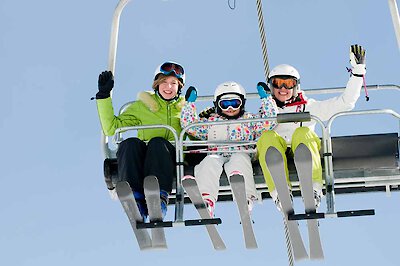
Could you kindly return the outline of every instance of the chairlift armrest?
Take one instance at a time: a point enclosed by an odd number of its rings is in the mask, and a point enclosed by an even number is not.
[[[277,122],[280,123],[300,122],[306,122],[311,121],[311,116],[309,112],[300,112],[298,113],[288,113],[278,114],[277,117]]]

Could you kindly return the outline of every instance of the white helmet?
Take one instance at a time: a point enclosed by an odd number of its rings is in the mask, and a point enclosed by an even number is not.
[[[235,82],[231,81],[227,82],[225,82],[217,86],[217,87],[214,93],[214,101],[215,101],[219,100],[222,96],[232,94],[239,96],[240,96],[244,99],[246,99],[246,93],[243,87],[239,84]]]
[[[183,66],[175,62],[171,61],[167,61],[159,65],[156,69],[154,75],[154,80],[156,80],[159,74],[170,75],[172,74],[173,75],[180,80],[183,84],[184,86],[185,82],[185,72]]]
[[[214,104],[217,114],[218,114],[227,118],[228,119],[235,119],[243,115],[244,111],[245,111],[246,93],[243,87],[238,83],[231,81],[227,82],[225,82],[217,86],[217,87],[214,93]],[[240,111],[236,116],[228,116],[224,114],[221,108],[218,103],[221,99],[233,99],[236,98],[241,98]]]
[[[300,89],[300,75],[298,71],[292,66],[287,64],[282,64],[273,68],[270,72],[268,76],[268,86],[271,91],[272,96],[274,91],[271,82],[273,77],[279,76],[288,77],[292,77],[296,79],[297,80],[297,84],[293,89],[293,97],[297,97],[297,95]]]

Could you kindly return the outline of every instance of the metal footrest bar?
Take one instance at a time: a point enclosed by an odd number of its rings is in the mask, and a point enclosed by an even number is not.
[[[367,209],[365,210],[357,210],[345,211],[341,211],[334,213],[314,213],[296,214],[292,214],[288,215],[288,220],[303,220],[314,219],[335,218],[351,217],[362,216],[368,216],[375,215],[375,210],[373,209]]]
[[[181,223],[176,223],[172,221],[156,221],[158,222],[139,223],[139,221],[136,225],[136,228],[139,229],[153,228],[166,227],[170,227],[179,226],[183,224]],[[191,226],[204,225],[215,224],[217,225],[222,223],[222,220],[219,218],[212,218],[208,219],[204,219],[186,220],[183,222],[184,226]]]

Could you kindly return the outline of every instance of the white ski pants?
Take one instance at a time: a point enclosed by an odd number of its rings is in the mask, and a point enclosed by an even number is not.
[[[203,198],[209,198],[215,202],[217,201],[219,188],[219,182],[223,167],[228,178],[233,175],[237,171],[241,173],[244,176],[246,193],[247,199],[257,199],[256,189],[253,174],[253,170],[250,156],[246,153],[239,153],[233,153],[229,156],[225,156],[214,154],[206,156],[199,164],[195,166],[194,172],[198,185],[199,189],[203,196]]]

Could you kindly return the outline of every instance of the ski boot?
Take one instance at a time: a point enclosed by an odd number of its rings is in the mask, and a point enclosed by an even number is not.
[[[202,193],[202,196],[206,206],[211,218],[214,218],[215,202],[208,193]]]
[[[167,211],[168,199],[168,193],[166,191],[162,190],[160,192],[161,207],[162,217],[164,219],[166,215]]]
[[[251,216],[253,208],[254,208],[254,203],[256,199],[253,195],[252,197],[248,198],[247,201],[248,210],[250,215]]]
[[[315,204],[316,209],[320,206],[321,200],[321,199],[323,196],[322,188],[322,184],[321,184],[317,182],[313,182],[313,192]]]
[[[282,206],[278,196],[278,194],[276,190],[276,189],[272,191],[271,190],[270,195],[274,202],[278,210],[278,211],[283,212]],[[289,189],[289,193],[292,204],[293,204],[293,195],[290,187]]]
[[[145,199],[145,197],[143,193],[137,192],[135,191],[133,194],[139,210],[141,217],[142,215],[143,221],[144,222],[146,222],[148,215],[148,210],[147,205]]]

